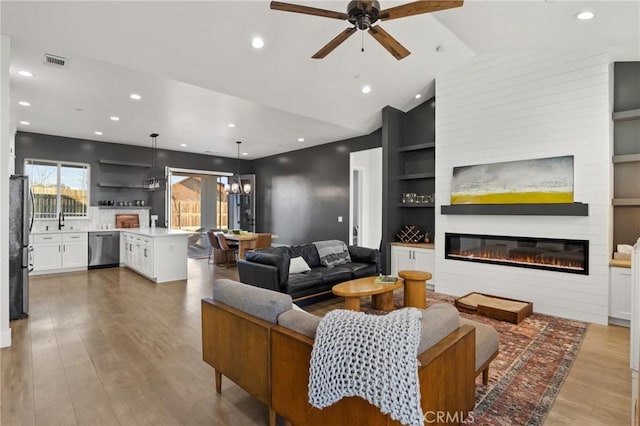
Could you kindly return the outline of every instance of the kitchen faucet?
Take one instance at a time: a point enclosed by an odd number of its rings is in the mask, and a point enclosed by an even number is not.
[[[65,226],[64,223],[64,214],[61,210],[59,213],[59,218],[58,229],[60,230]]]

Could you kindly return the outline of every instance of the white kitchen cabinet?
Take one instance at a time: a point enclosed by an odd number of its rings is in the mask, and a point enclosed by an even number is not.
[[[61,263],[62,269],[79,268],[87,268],[88,264],[88,233],[74,233],[72,234],[63,234],[62,236]]]
[[[86,232],[72,233],[40,234],[34,235],[32,240],[34,249],[33,255],[34,267],[32,274],[36,275],[42,273],[60,272],[86,269],[88,265],[88,240]]]
[[[420,247],[408,245],[403,245],[393,244],[391,247],[391,275],[397,275],[398,271],[407,270],[416,270],[428,272],[432,274],[432,279],[426,282],[430,284],[429,288],[432,288],[435,278],[434,266],[435,264],[435,254],[433,248]]]
[[[125,255],[122,260],[125,265],[142,275],[156,282],[162,282],[187,279],[187,243],[186,234],[161,234],[155,237],[153,230],[137,232],[123,232]]]
[[[33,261],[34,265],[32,274],[42,273],[61,269],[61,235],[57,234],[55,235],[37,235],[33,236]]]
[[[630,321],[631,317],[631,269],[622,267],[610,267],[610,272],[609,307],[609,318]],[[629,325],[625,323],[620,323],[620,325]]]

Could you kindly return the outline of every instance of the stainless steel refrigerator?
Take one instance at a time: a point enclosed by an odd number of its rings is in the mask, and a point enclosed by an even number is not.
[[[29,244],[29,236],[33,223],[33,217],[32,210],[33,200],[29,185],[28,176],[12,175],[10,179],[10,186],[9,267],[9,286],[10,320],[22,319],[28,317],[29,285],[29,272],[33,269],[32,254],[32,248]]]

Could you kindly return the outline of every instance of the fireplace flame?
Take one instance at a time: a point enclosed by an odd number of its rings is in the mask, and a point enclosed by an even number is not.
[[[584,261],[582,260],[561,257],[553,252],[548,252],[532,255],[511,254],[507,252],[499,250],[477,250],[465,250],[453,251],[448,255],[453,258],[462,258],[472,260],[476,259],[479,260],[494,261],[503,263],[524,264],[540,266],[550,266],[562,269],[579,270],[584,270]],[[581,255],[580,252],[575,254]]]

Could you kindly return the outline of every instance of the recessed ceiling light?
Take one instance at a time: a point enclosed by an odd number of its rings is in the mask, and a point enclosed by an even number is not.
[[[258,37],[254,37],[252,40],[251,44],[253,48],[259,49],[263,47],[264,46],[264,42],[262,38]]]
[[[27,126],[31,124],[30,122],[26,121],[20,121],[20,124],[25,125]]]
[[[180,144],[181,147],[187,147],[187,144],[181,143],[183,144]]]
[[[81,112],[84,110],[82,108],[78,107],[74,109],[76,110],[75,111]]]
[[[120,118],[116,116],[112,116],[111,115],[110,120],[115,121],[119,121],[120,119]]]
[[[33,77],[34,75],[33,73],[27,70],[22,70],[18,71],[18,74],[25,77]]]
[[[235,124],[233,123],[229,123],[228,122],[227,127],[231,128],[235,128]]]
[[[26,107],[31,106],[31,104],[29,102],[25,101],[20,101],[17,103],[21,106],[25,106]]]
[[[135,93],[131,93],[129,97],[134,100],[141,100],[141,95]]]
[[[250,155],[246,152],[243,152],[242,154],[243,156],[247,156]]]
[[[576,14],[576,18],[579,20],[590,20],[594,18],[595,16],[595,14],[593,12],[589,11],[583,11]]]
[[[99,131],[95,131],[94,134],[100,136],[104,135],[103,134],[103,132]]]
[[[298,138],[298,142],[303,142],[306,140],[303,138]]]
[[[415,99],[419,99],[423,96],[419,93],[415,95]]]
[[[371,87],[367,85],[366,85],[362,87],[362,93],[365,94],[370,93],[371,91]]]

